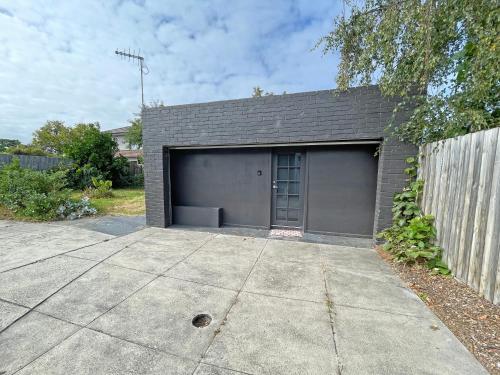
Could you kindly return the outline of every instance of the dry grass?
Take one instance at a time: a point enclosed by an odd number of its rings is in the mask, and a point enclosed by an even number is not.
[[[134,188],[132,189],[113,189],[113,197],[105,198],[91,198],[91,203],[98,211],[99,215],[129,216],[144,215],[145,213],[144,189],[138,188]],[[73,196],[77,198],[83,194],[80,192],[75,192]]]
[[[7,208],[5,206],[1,205],[0,206],[0,220],[15,220],[14,214]]]

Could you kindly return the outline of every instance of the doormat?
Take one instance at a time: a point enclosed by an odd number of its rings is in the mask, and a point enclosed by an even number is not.
[[[303,235],[301,231],[296,229],[271,229],[269,233],[270,238],[271,237],[303,237]]]

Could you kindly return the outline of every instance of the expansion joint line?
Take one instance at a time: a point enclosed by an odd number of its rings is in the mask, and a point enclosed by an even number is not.
[[[231,304],[224,316],[219,327],[217,328],[212,337],[205,350],[201,356],[199,360],[197,365],[193,371],[192,375],[194,375],[200,365],[208,352],[209,349],[215,340],[216,336],[220,333],[221,328],[226,322],[228,316],[234,306],[237,302],[240,295],[246,284],[256,265],[260,259],[262,254],[264,251],[268,243],[267,238],[264,245],[260,251],[257,257],[245,279],[238,291]]]
[[[334,305],[333,298],[329,290],[326,275],[326,268],[324,264],[322,264],[322,271],[325,291],[325,295],[326,301],[329,317],[329,321],[332,333],[333,342],[334,350],[337,361],[337,374],[340,375],[342,374],[342,364],[340,359],[339,354],[337,343],[335,327],[335,314],[336,316]]]
[[[17,373],[65,341],[72,337],[85,328],[93,329],[89,327],[91,324],[102,316],[118,306],[143,289],[161,276],[161,274],[156,276],[151,280],[140,288],[129,295],[121,301],[108,309],[104,312],[96,317],[91,321],[85,325],[82,326],[78,325],[76,326],[80,327],[71,334],[59,342],[52,346],[15,372],[14,374]],[[15,320],[17,321],[32,311],[46,300],[81,276],[105,261],[114,255],[118,254],[121,251],[138,242],[150,237],[154,234],[151,233],[125,246],[107,257],[68,283],[46,298],[41,302],[17,319]],[[172,266],[173,267],[183,261],[188,257],[192,255],[213,238],[209,238],[193,251]],[[15,322],[14,320],[10,325],[0,332],[1,333]],[[100,332],[95,330],[93,331]]]
[[[113,256],[117,254],[123,250],[140,241],[153,235],[149,234],[126,245],[98,262],[88,269],[74,278],[38,303],[22,315],[12,322],[6,327],[0,331],[0,335],[2,333],[18,321],[29,314],[34,311],[47,300],[82,276],[87,273]],[[86,325],[80,325],[72,323],[79,328],[69,335],[50,347],[42,353],[34,358],[26,364],[14,372],[15,374],[22,370],[59,345],[65,341],[72,337],[83,329],[87,327],[91,324],[98,318],[105,313],[101,314]],[[106,313],[116,306],[114,306],[105,312]],[[119,236],[114,238],[120,238],[125,236]],[[71,251],[76,251],[76,249]]]

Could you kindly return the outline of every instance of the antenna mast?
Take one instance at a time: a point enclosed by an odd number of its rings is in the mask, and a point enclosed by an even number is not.
[[[124,49],[123,51],[115,50],[115,54],[121,56],[121,57],[126,59],[127,57],[130,62],[132,60],[134,63],[136,60],[140,68],[141,88],[141,97],[142,109],[144,106],[144,102],[143,79],[143,75],[147,75],[149,72],[149,68],[145,65],[144,61],[144,57],[140,55],[140,50],[136,55],[135,50],[131,53],[129,48],[128,52]]]

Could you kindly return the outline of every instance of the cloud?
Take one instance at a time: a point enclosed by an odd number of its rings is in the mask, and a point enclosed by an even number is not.
[[[57,119],[73,124],[78,122],[99,121],[104,129],[122,126],[138,112],[140,103],[139,68],[131,62],[120,61],[113,50],[124,48],[142,52],[151,71],[145,78],[145,101],[162,100],[166,105],[248,97],[256,85],[277,93],[333,88],[337,57],[331,56],[323,57],[320,50],[310,51],[319,38],[331,29],[333,17],[340,11],[339,4],[335,5],[329,0],[307,1],[298,0],[256,1],[189,0],[167,1],[90,1],[81,2],[51,1],[16,1],[0,0],[0,138],[17,138],[29,143],[32,132],[48,120]]]

